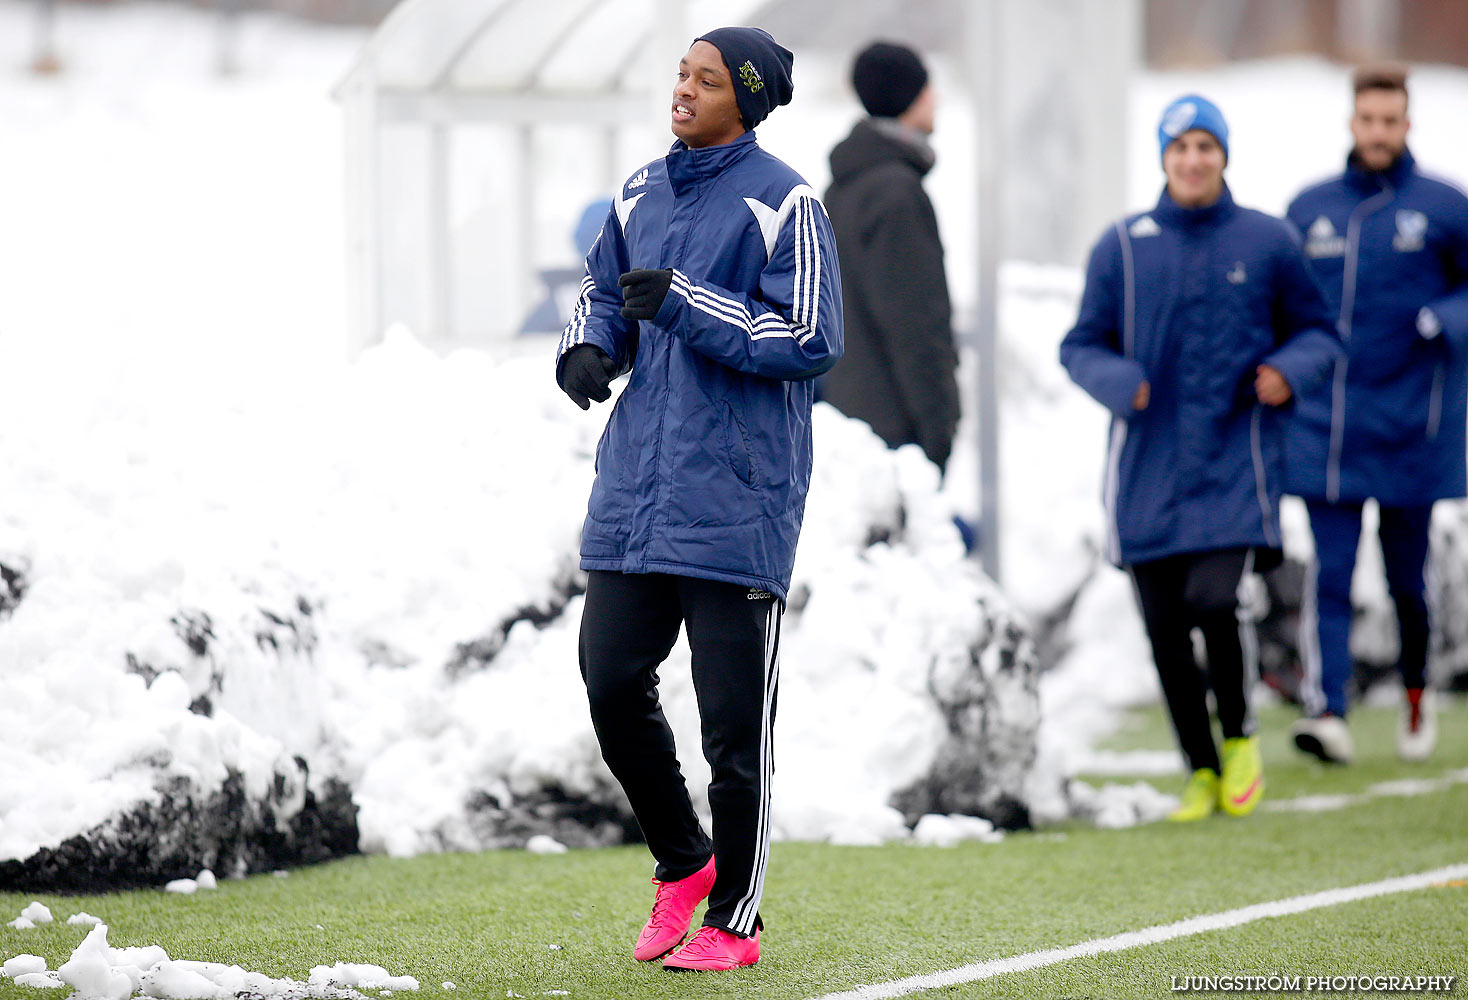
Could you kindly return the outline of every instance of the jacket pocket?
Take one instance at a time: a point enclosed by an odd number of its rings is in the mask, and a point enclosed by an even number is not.
[[[727,463],[739,480],[746,486],[752,489],[757,489],[758,470],[747,429],[733,406],[726,402],[724,406],[724,418],[722,425],[724,436],[724,447]]]
[[[636,425],[626,419],[622,409],[623,398],[619,397],[614,404],[611,414],[595,449],[594,469],[597,479],[605,488],[620,492],[626,490],[630,466],[635,461],[636,441],[629,439]]]

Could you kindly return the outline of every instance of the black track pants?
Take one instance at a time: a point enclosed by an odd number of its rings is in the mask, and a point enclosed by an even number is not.
[[[773,596],[746,586],[680,576],[592,571],[589,576],[579,644],[580,665],[603,758],[625,791],[657,865],[655,875],[662,880],[678,880],[700,869],[713,853],[718,874],[704,922],[747,938],[760,926],[759,906],[769,852],[772,733],[776,699],[781,603]],[[680,625],[686,626],[692,657],[692,676],[701,720],[703,751],[711,769],[709,800],[713,824],[712,839],[704,832],[692,806],[669,727],[658,701],[658,669],[677,639]]]
[[[1175,556],[1134,564],[1130,567],[1166,702],[1181,748],[1190,769],[1221,770],[1218,750],[1213,738],[1206,696],[1211,686],[1224,738],[1244,737],[1253,726],[1248,696],[1257,672],[1257,642],[1252,621],[1239,603],[1242,580],[1253,568],[1253,550],[1229,549]],[[1190,632],[1196,627],[1202,632],[1207,660],[1207,687],[1195,656]]]

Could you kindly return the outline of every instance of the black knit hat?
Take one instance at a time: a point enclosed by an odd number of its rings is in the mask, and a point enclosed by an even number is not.
[[[852,82],[857,94],[868,113],[875,117],[897,117],[910,108],[927,83],[928,74],[916,52],[903,45],[876,41],[857,55],[852,70]]]
[[[790,103],[793,91],[792,78],[793,54],[777,43],[768,32],[756,27],[723,27],[706,33],[693,40],[703,40],[717,48],[730,72],[741,117],[746,127],[751,129],[764,120],[775,107]]]

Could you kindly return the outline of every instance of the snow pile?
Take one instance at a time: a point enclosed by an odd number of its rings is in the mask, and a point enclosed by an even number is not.
[[[992,823],[976,816],[928,814],[919,820],[912,832],[912,843],[923,846],[952,847],[963,841],[976,840],[986,843],[996,843],[1003,839],[1003,833],[995,829]]]
[[[71,988],[81,1000],[123,1000],[138,995],[160,1000],[224,1000],[240,996],[302,1000],[307,997],[361,1000],[360,990],[391,991],[418,991],[419,981],[412,976],[394,975],[378,965],[341,963],[313,968],[306,983],[286,978],[278,979],[220,963],[172,960],[160,946],[113,948],[108,945],[108,925],[98,922],[58,970],[48,970],[46,959],[32,955],[18,955],[4,962],[3,974],[17,984],[37,988]]]
[[[816,469],[783,638],[779,747],[773,826],[777,836],[873,843],[906,833],[901,816],[889,805],[894,791],[923,777],[950,733],[931,691],[935,677],[965,672],[991,640],[994,619],[1013,625],[1006,604],[966,559],[937,489],[936,475],[914,450],[889,453],[866,427],[821,407],[816,416]],[[364,848],[394,853],[523,844],[536,831],[573,845],[620,839],[630,822],[600,760],[574,664],[581,598],[574,595],[558,614],[492,631],[447,673],[439,663],[405,667],[383,679],[406,686],[416,677],[419,710],[438,700],[422,718],[402,718],[402,729],[356,734],[360,743],[374,740],[356,788]],[[661,672],[664,707],[677,734],[697,807],[706,809],[707,768],[697,753],[699,739],[686,644],[680,641]],[[553,389],[541,408],[544,422],[579,421],[580,412],[559,406]],[[1015,717],[1020,743],[1033,738],[1033,713]],[[576,459],[589,463],[591,437]],[[525,505],[543,505],[543,497],[529,495]],[[1023,773],[1006,786],[1016,795]]]
[[[1177,797],[1164,794],[1146,782],[1137,782],[1130,785],[1107,783],[1098,789],[1083,781],[1075,780],[1068,783],[1068,793],[1072,801],[1075,815],[1089,820],[1101,828],[1123,828],[1161,820],[1179,806]]]
[[[1441,503],[1434,511],[1432,528],[1429,599],[1434,628],[1430,655],[1432,675],[1435,682],[1462,690],[1468,687],[1468,503]],[[1389,596],[1383,590],[1376,595],[1376,604],[1389,604]]]
[[[150,688],[141,676],[97,662],[90,667],[70,661],[60,642],[62,658],[52,673],[26,676],[0,666],[7,688],[18,695],[0,706],[0,724],[20,742],[7,755],[17,766],[0,775],[0,808],[7,818],[0,830],[0,883],[16,886],[63,888],[158,884],[201,865],[216,865],[233,874],[325,859],[355,847],[355,809],[340,781],[328,776],[311,789],[304,761],[230,715],[210,717],[190,711],[190,694],[178,673],[161,673]],[[23,607],[6,630],[24,631],[27,616]],[[113,662],[127,660],[121,645]]]
[[[49,908],[38,901],[33,901],[22,910],[18,917],[11,921],[6,925],[18,930],[25,930],[32,929],[39,925],[52,923],[54,918]]]
[[[26,954],[21,954],[6,960],[0,968],[0,974],[10,978],[15,978],[19,976],[44,972],[47,968],[47,962],[43,957]]]
[[[895,833],[891,805],[900,807],[909,825],[928,812],[980,814],[1005,827],[1028,825],[1020,798],[1033,761],[1038,712],[1037,665],[1024,628],[1006,597],[965,558],[946,497],[939,493],[936,471],[913,445],[889,453],[866,427],[823,406],[816,413],[817,464],[796,569],[788,644],[782,651],[781,719],[793,720],[795,732],[782,732],[780,777],[775,780],[775,828],[787,837],[863,842]],[[812,820],[843,811],[865,823],[811,825]]]
[[[1,856],[22,860],[147,804],[157,825],[215,799],[260,817],[232,838],[221,831],[172,861],[174,878],[205,864],[232,874],[279,866],[247,845],[328,800],[332,778],[351,790],[363,850],[397,853],[523,845],[538,832],[567,845],[620,841],[632,824],[599,757],[575,663],[581,584],[575,553],[603,410],[584,415],[558,393],[545,357],[497,362],[479,351],[438,357],[400,329],[354,365],[324,372],[287,403],[213,386],[218,404],[173,438],[149,433],[154,408],[98,391],[80,427],[106,426],[111,445],[87,439],[97,462],[117,449],[127,457],[99,495],[92,461],[57,469],[42,458],[83,444],[37,419],[34,436],[0,440],[0,455],[34,485],[6,514],[3,551],[21,551],[28,591],[6,622],[0,676],[17,694],[0,707],[19,764],[0,783]],[[892,794],[924,778],[951,740],[973,749],[980,730],[992,735],[983,760],[957,753],[975,786],[962,806],[931,804],[941,812],[970,811],[1004,800],[1003,825],[1024,824],[1021,797],[1038,720],[1033,659],[1009,604],[966,558],[935,471],[914,447],[891,452],[863,425],[822,406],[815,417],[818,457],[785,631],[776,835],[867,842],[904,833]],[[704,781],[685,645],[663,670],[665,696],[701,806]],[[135,524],[135,541],[99,558],[95,540]],[[118,877],[120,865],[88,857],[88,878]],[[169,385],[147,380],[142,398],[168,398]],[[283,450],[298,428],[311,428],[309,445]],[[45,398],[20,390],[28,413],[45,408]],[[932,809],[916,800],[910,820]]]
[[[63,989],[67,986],[54,972],[43,971],[19,975],[13,981],[19,985],[42,989]]]
[[[562,854],[567,852],[567,847],[549,836],[542,834],[537,834],[529,839],[525,846],[529,852],[537,854]]]
[[[202,890],[207,891],[217,889],[217,880],[213,873],[206,869],[195,878],[178,879],[172,880],[165,884],[164,891],[171,893],[190,895]]]
[[[411,976],[392,976],[382,967],[368,964],[337,963],[330,967],[317,966],[310,972],[310,983],[314,988],[347,987],[398,991],[419,989],[419,982]]]

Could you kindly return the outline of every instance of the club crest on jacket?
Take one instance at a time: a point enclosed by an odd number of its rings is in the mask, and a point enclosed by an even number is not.
[[[1428,220],[1424,213],[1414,210],[1399,210],[1396,214],[1397,231],[1393,241],[1393,248],[1400,252],[1412,252],[1421,250],[1425,245],[1425,237],[1428,225]]]
[[[1150,215],[1144,215],[1133,222],[1128,229],[1129,235],[1134,238],[1139,238],[1159,235],[1161,231],[1156,221],[1152,219]]]
[[[1339,235],[1332,222],[1325,215],[1319,215],[1309,227],[1306,238],[1305,251],[1307,256],[1313,259],[1322,257],[1343,256],[1345,251],[1345,238]]]

